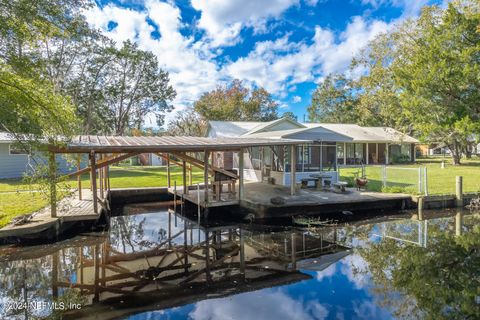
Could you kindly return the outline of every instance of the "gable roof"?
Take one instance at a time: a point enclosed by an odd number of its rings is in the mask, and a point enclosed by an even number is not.
[[[418,143],[418,140],[399,131],[389,127],[364,127],[354,124],[309,123],[305,123],[306,127],[322,127],[351,138],[353,142],[371,142],[410,143]]]
[[[262,122],[246,122],[238,121],[240,122],[232,121],[209,121],[209,133],[213,133],[214,137],[237,137],[242,135],[251,130],[258,125],[262,124]]]
[[[349,142],[353,140],[349,137],[325,128],[318,126],[319,127],[302,128],[274,131],[267,131],[246,135],[243,137],[256,138],[283,139],[288,139],[305,140],[321,142],[327,141],[330,142]]]
[[[291,119],[287,118],[281,118],[279,119],[267,122],[259,122],[259,125],[256,126],[244,134],[244,135],[248,135],[271,129],[278,125],[282,123],[286,123],[291,125],[297,128],[306,128],[306,126]]]

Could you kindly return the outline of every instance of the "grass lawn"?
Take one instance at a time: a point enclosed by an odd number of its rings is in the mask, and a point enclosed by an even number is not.
[[[23,193],[0,193],[0,227],[2,227],[10,222],[12,218],[16,216],[33,212],[38,210],[46,206],[49,202],[39,193],[35,193],[25,192]]]
[[[387,170],[387,188],[383,191],[392,192],[399,192],[418,193],[418,167],[427,167],[427,177],[429,194],[455,194],[455,184],[456,176],[463,176],[463,189],[465,193],[472,192],[480,192],[480,159],[471,159],[473,160],[462,159],[462,165],[458,166],[452,166],[449,158],[433,158],[417,159],[417,163],[389,166]],[[366,168],[366,174],[369,181],[368,189],[374,191],[382,191],[382,166],[370,166]],[[340,171],[340,179],[349,182],[353,184],[354,173],[358,172],[359,168],[342,168]],[[445,159],[445,169],[441,168],[441,161]],[[414,170],[402,170],[397,168],[409,168]]]
[[[39,187],[32,185],[27,185],[20,179],[4,179],[0,181],[0,227],[2,227],[11,221],[12,217],[37,211],[48,204],[48,200],[38,192],[26,192],[24,191],[35,190]],[[150,187],[158,187],[167,186],[166,167],[112,167],[110,171],[110,176],[111,188]],[[171,176],[172,186],[175,180],[179,186],[183,184],[182,167],[171,166]],[[193,182],[196,183],[203,181],[203,170],[193,167]],[[82,188],[90,188],[89,176],[87,174],[82,176]],[[73,188],[77,187],[76,179],[64,183],[66,187]]]
[[[110,172],[110,178],[111,188],[149,187],[158,187],[167,186],[166,167],[148,167],[135,166],[131,167],[111,167]],[[4,192],[34,190],[38,188],[34,185],[27,185],[20,179],[2,179],[0,182],[0,192]],[[173,185],[174,181],[177,181],[177,185],[183,185],[182,171],[181,167],[175,166],[171,166],[171,180]],[[193,167],[193,182],[195,183],[203,181],[203,170]],[[82,188],[89,188],[90,186],[89,174],[82,175]],[[65,186],[72,188],[77,188],[77,183],[75,178],[70,181],[64,183]],[[188,178],[188,171],[187,173],[187,180]]]

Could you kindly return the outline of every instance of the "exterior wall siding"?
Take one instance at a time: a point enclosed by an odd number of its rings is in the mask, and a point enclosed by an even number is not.
[[[28,156],[26,155],[11,155],[9,151],[9,147],[10,143],[0,143],[0,179],[11,178],[20,178],[29,173]],[[75,170],[75,168],[71,168],[65,158],[64,159],[61,155],[57,155],[56,160],[59,173],[66,173],[71,172]],[[47,163],[47,158],[39,155],[35,159],[40,163]],[[86,162],[84,159],[82,162],[82,167],[84,167]],[[32,161],[31,164],[33,165],[36,163]]]

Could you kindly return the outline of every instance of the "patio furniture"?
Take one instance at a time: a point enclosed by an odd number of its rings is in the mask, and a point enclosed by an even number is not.
[[[314,187],[317,188],[320,180],[319,178],[302,178],[301,181],[301,188],[303,189],[308,188],[308,183],[313,181],[314,183]]]
[[[347,182],[339,181],[335,183],[333,183],[334,191],[335,192],[341,193],[346,191]]]
[[[235,186],[237,179],[231,177],[226,175],[219,172],[215,172],[215,174],[214,181],[212,185],[214,198],[217,200],[221,200],[221,195],[223,191],[223,185],[227,185],[227,189],[229,194],[234,195],[236,194],[236,190]],[[237,170],[226,170],[228,171],[237,174]]]
[[[316,186],[317,189],[328,187],[329,188],[331,184],[331,180],[324,180],[325,179],[331,179],[331,175],[323,174],[311,174],[310,177],[314,178],[319,179],[319,183]],[[328,183],[326,182],[328,181]]]

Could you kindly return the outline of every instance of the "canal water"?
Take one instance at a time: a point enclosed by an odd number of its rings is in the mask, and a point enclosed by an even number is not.
[[[0,319],[46,318],[65,319],[355,319],[425,318],[436,319],[480,319],[480,214],[457,211],[428,212],[426,221],[417,221],[415,215],[397,215],[352,223],[301,228],[223,222],[211,225],[197,224],[195,216],[181,217],[165,207],[142,209],[131,207],[122,216],[112,217],[108,231],[84,234],[57,243],[34,246],[0,246]]]

